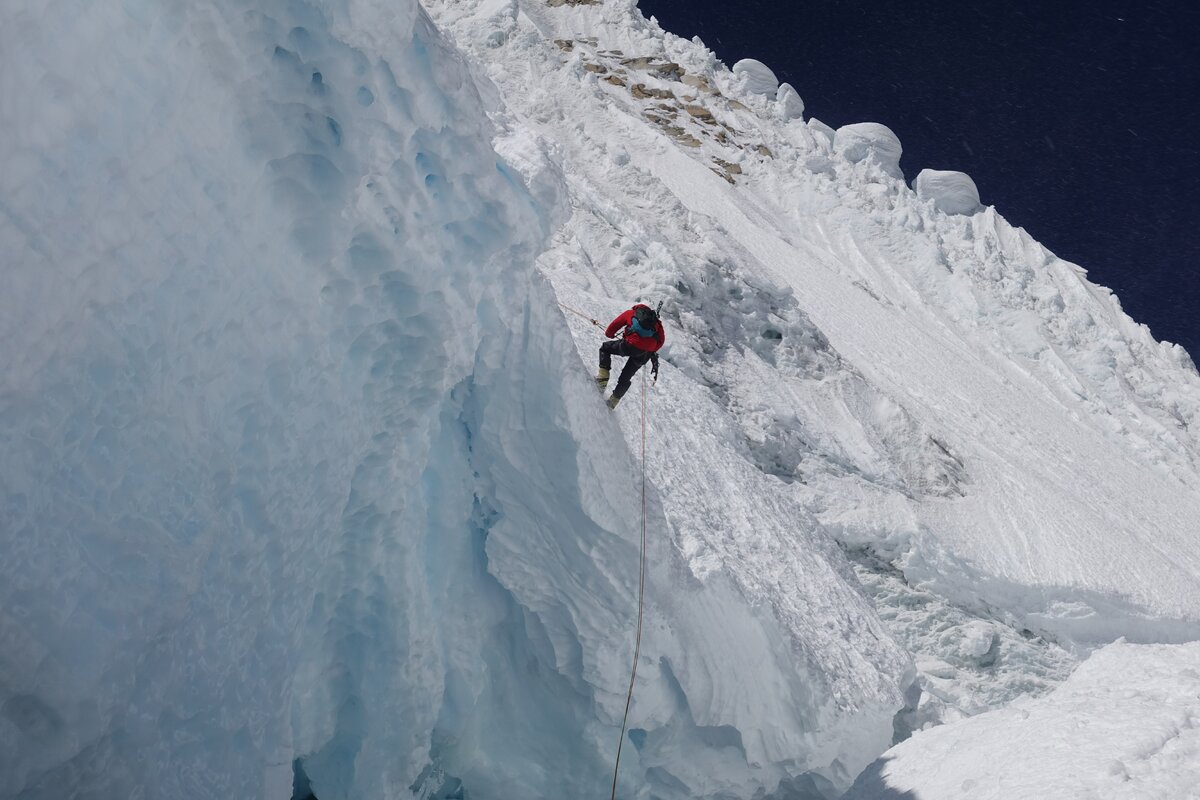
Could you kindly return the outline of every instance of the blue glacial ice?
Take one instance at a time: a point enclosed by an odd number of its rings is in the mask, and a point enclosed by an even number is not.
[[[6,265],[0,315],[0,797],[290,798],[296,779],[322,800],[395,796],[584,797],[607,786],[632,655],[637,573],[638,466],[581,368],[572,340],[533,262],[562,211],[534,198],[491,147],[493,128],[471,72],[414,0],[172,4],[57,0],[9,3],[0,14],[0,244]],[[622,787],[632,797],[703,797],[836,792],[887,745],[912,667],[855,591],[820,659],[805,654],[804,626],[745,596],[720,573],[699,581],[671,548],[661,504],[652,489],[648,640]],[[827,662],[849,665],[839,676],[819,672]]]

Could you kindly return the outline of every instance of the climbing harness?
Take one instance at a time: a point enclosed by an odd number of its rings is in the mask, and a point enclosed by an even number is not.
[[[639,581],[637,629],[633,663],[619,742],[614,767],[611,800],[615,800],[619,765],[635,683],[642,639],[647,535],[646,466],[646,379],[643,371],[641,381],[641,458],[642,474],[641,497],[641,547]]]

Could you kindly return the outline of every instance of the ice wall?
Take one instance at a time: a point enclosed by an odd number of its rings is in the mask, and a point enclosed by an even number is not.
[[[493,132],[468,70],[413,0],[171,4],[61,1],[8,4],[0,14],[0,242],[6,266],[0,315],[0,797],[291,797],[295,769],[319,799],[453,795],[464,786],[476,798],[583,796],[606,786],[631,656],[637,557],[637,467],[583,372],[550,290],[533,276],[532,262],[554,222],[553,193],[534,199],[490,147]],[[624,789],[675,797],[836,791],[888,743],[908,664],[836,564],[821,566],[847,604],[836,621],[792,620],[717,574],[699,582],[670,548],[660,504],[651,490],[652,605]],[[820,627],[823,651],[803,638]]]
[[[568,526],[564,508],[581,517],[578,484],[563,468],[577,452],[561,429],[563,400],[554,335],[528,336],[530,294],[547,301],[528,271],[546,223],[488,145],[491,133],[464,67],[414,3],[159,4],[58,2],[5,7],[1,241],[6,273],[0,318],[4,343],[0,384],[0,537],[0,708],[0,795],[26,797],[290,797],[293,757],[302,757],[319,797],[377,797],[409,783],[426,763],[453,640],[438,630],[439,605],[460,602],[463,566],[479,564],[481,541],[451,537],[496,512],[473,499],[468,433],[458,415],[467,404],[483,405],[476,383],[505,369],[519,370],[543,413],[542,467],[560,470],[539,495],[547,519]],[[493,615],[519,614],[496,599]]]

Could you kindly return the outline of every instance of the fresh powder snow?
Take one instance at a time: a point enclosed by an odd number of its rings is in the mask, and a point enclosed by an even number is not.
[[[728,68],[701,42],[668,34],[627,0],[339,0],[231,5],[21,0],[0,10],[0,241],[8,271],[0,305],[0,640],[0,797],[502,798],[599,796],[609,790],[632,666],[643,506],[649,535],[645,628],[616,794],[640,799],[1033,796],[1185,797],[1196,781],[1196,640],[1200,639],[1200,378],[1189,356],[1124,315],[1115,296],[982,204],[968,175],[904,165],[900,140],[880,121],[832,128],[804,115],[800,94],[752,58]],[[603,325],[635,302],[662,302],[667,335],[659,381],[640,375],[624,404],[609,412],[592,382]]]

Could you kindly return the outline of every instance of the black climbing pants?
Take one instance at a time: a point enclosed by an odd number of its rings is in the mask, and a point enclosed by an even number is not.
[[[623,340],[613,340],[602,343],[599,353],[599,366],[604,369],[611,369],[611,359],[612,355],[626,357],[627,360],[621,372],[616,386],[613,392],[613,396],[618,398],[623,397],[630,387],[634,375],[650,359],[652,354],[633,345]]]

